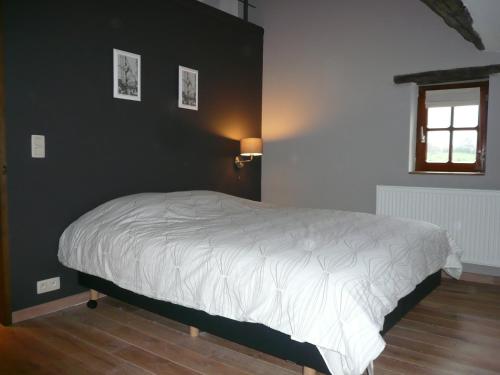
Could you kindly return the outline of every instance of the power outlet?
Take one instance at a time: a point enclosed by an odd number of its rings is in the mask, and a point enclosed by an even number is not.
[[[54,278],[43,280],[37,282],[37,294],[40,294],[49,292],[60,289],[60,277],[54,277]]]
[[[31,138],[31,150],[32,158],[45,158],[45,136],[41,135],[32,135]]]

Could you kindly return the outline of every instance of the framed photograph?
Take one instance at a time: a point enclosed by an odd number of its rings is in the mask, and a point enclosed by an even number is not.
[[[123,51],[117,49],[113,49],[113,66],[114,76],[113,83],[114,89],[113,93],[115,98],[125,99],[130,100],[141,101],[141,56],[139,55]]]
[[[198,110],[198,71],[181,66],[179,66],[179,84],[178,107],[193,110]]]

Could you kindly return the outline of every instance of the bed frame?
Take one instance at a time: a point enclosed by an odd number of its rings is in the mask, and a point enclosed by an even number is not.
[[[190,334],[194,337],[198,336],[200,330],[292,362],[304,367],[303,375],[315,375],[317,370],[330,375],[325,363],[316,347],[309,343],[301,343],[293,340],[287,335],[260,324],[234,321],[223,317],[210,315],[205,312],[146,297],[121,288],[111,282],[95,276],[79,272],[79,283],[90,290],[90,297],[87,306],[96,309],[99,292],[133,305],[190,326]],[[428,277],[416,287],[414,291],[400,300],[396,308],[386,316],[382,333],[383,334],[391,328],[410,310],[420,301],[437,287],[441,281],[441,272],[439,271]]]

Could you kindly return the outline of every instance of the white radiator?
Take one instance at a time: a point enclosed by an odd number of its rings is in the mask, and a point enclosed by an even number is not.
[[[446,229],[457,244],[463,251],[462,262],[472,264],[500,267],[500,191],[410,187],[384,186],[377,186],[376,214],[381,214],[413,219],[427,221]]]

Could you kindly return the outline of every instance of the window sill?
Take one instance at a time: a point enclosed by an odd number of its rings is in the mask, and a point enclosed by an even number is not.
[[[484,176],[486,172],[455,172],[435,171],[412,171],[408,173],[411,174],[420,175],[418,174],[427,175],[460,175],[479,176]]]

